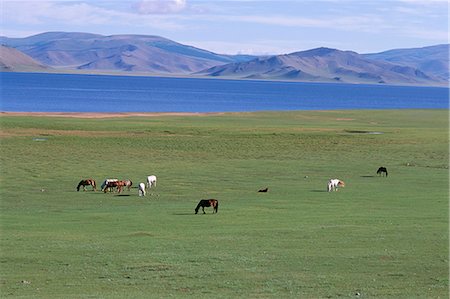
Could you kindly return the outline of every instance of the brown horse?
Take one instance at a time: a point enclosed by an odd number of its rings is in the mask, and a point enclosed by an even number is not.
[[[130,182],[132,181],[126,180],[120,180],[122,181],[117,181],[116,184],[117,189],[118,193],[121,193],[124,187],[128,187],[128,189],[129,191],[131,187]]]
[[[213,209],[213,213],[217,213],[219,204],[218,200],[214,199],[202,199],[200,201],[195,209],[195,214],[197,214],[199,209],[202,208],[203,214],[206,214],[204,210],[204,207],[212,207]]]
[[[86,191],[86,186],[92,186],[94,191],[96,191],[96,181],[92,179],[84,179],[86,180],[81,180],[76,188],[78,192],[81,186],[83,186],[83,191]]]
[[[105,194],[108,190],[112,190],[112,188],[116,188],[117,192],[120,193],[121,193],[124,187],[128,187],[128,189],[129,191],[133,183],[129,180],[121,180],[119,181],[111,181],[107,182],[105,187],[104,190]]]
[[[125,185],[128,189],[128,191],[130,191],[132,187],[133,184],[131,180],[125,180],[124,183],[125,181]]]

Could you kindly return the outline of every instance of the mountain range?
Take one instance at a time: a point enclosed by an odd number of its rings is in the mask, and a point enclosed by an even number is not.
[[[124,74],[135,74],[184,75],[242,79],[258,79],[327,82],[423,85],[447,85],[449,80],[449,44],[410,49],[397,49],[378,53],[364,54],[327,48],[320,48],[281,55],[255,56],[247,55],[224,55],[178,43],[162,37],[147,35],[115,35],[109,36],[87,33],[49,32],[23,38],[15,38],[1,37],[0,67],[2,71],[51,71],[108,72]]]

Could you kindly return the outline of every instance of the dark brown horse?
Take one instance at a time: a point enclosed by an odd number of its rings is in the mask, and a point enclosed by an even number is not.
[[[218,200],[214,199],[202,199],[200,201],[195,209],[195,214],[197,214],[199,209],[202,208],[203,214],[205,214],[204,208],[207,207],[212,207],[213,209],[213,213],[217,213],[219,204]]]
[[[113,187],[118,189],[119,181],[107,181],[106,184],[103,189],[104,193],[108,192],[109,191],[111,192]]]
[[[377,174],[382,176],[383,172],[387,178],[388,175],[388,172],[386,167],[379,167],[378,171],[377,169]]]
[[[94,191],[96,191],[96,181],[92,179],[85,179],[80,181],[76,189],[77,189],[78,192],[81,186],[83,187],[83,191],[86,191],[86,186],[92,186]]]
[[[116,181],[108,181],[106,184],[104,190],[105,194],[109,189],[111,192],[112,188],[116,188],[117,192],[120,193],[121,193],[124,187],[127,187],[129,191],[131,189],[132,183],[130,180],[120,180]]]

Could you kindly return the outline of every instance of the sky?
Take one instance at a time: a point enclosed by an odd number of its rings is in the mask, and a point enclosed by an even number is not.
[[[130,34],[158,35],[178,42],[222,54],[285,54],[320,47],[327,47],[342,50],[351,50],[360,53],[374,53],[392,49],[421,47],[449,43],[449,0],[443,0],[134,0],[125,1],[97,0],[73,1],[65,0],[39,1],[0,0],[1,18],[0,35],[10,37],[24,37],[48,31],[85,32],[105,35]]]

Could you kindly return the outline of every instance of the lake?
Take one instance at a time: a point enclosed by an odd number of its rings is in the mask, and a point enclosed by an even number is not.
[[[9,73],[5,72],[1,74],[1,111],[20,112],[228,112],[286,110],[324,110],[347,109],[449,109],[449,89],[442,87],[425,87],[320,83],[283,82],[273,81],[208,79],[190,78],[123,76],[26,73]]]

